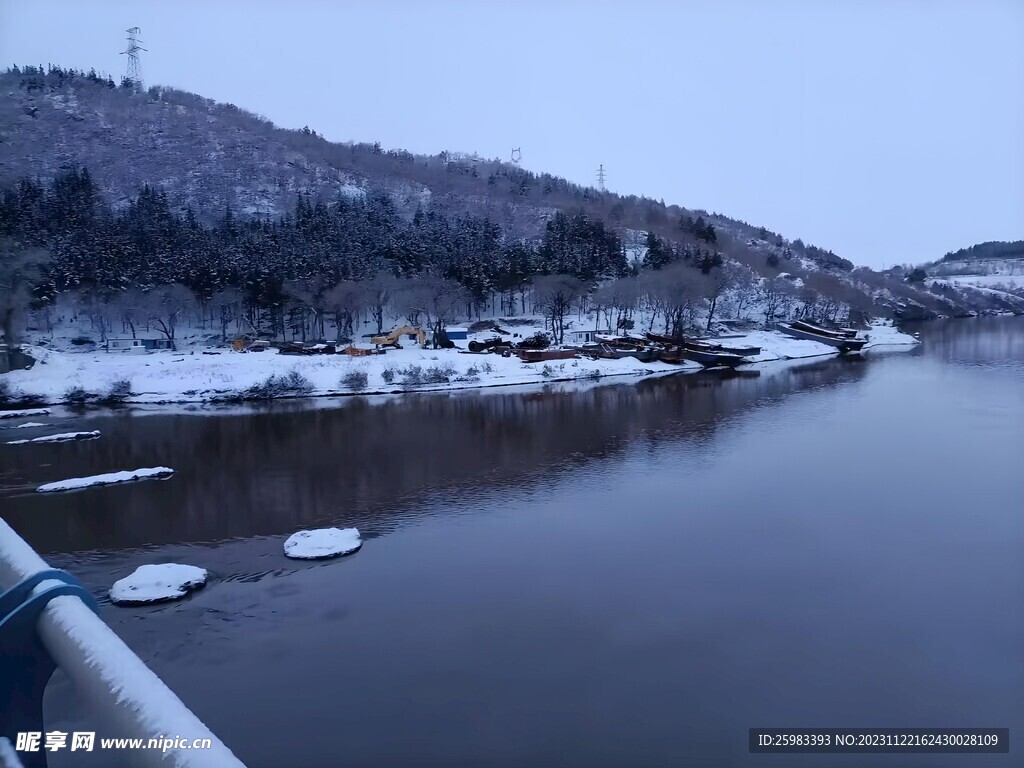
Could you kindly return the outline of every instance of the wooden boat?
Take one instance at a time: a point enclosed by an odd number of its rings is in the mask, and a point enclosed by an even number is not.
[[[674,364],[678,364],[687,360],[683,348],[676,346],[672,346],[662,349],[657,352],[657,359],[663,362]]]
[[[620,359],[628,357],[634,358],[639,361],[646,362],[654,359],[654,351],[648,348],[643,348],[619,346],[618,347],[606,344],[601,344],[595,352],[600,357],[606,359]]]
[[[648,341],[669,346],[678,346],[682,341],[681,339],[676,339],[672,337],[647,332],[645,336]]]
[[[733,347],[710,342],[705,340],[692,339],[688,337],[681,337],[677,338],[647,333],[646,338],[652,342],[674,346],[684,346],[696,350],[711,353],[723,353],[742,356],[750,356],[760,354],[761,347]]]
[[[733,367],[748,361],[739,355],[721,352],[710,352],[692,348],[688,346],[683,346],[682,351],[684,358],[700,363],[703,367]]]
[[[539,362],[553,360],[572,359],[577,357],[577,351],[573,349],[519,349],[515,352],[523,362]]]
[[[687,348],[713,353],[724,353],[738,355],[742,357],[757,355],[761,353],[761,347],[734,347],[694,340],[688,340],[683,343]]]
[[[781,323],[777,325],[778,329],[789,336],[800,339],[815,341],[837,348],[840,353],[857,352],[861,350],[867,342],[867,339],[861,339],[817,333],[806,330],[795,323]]]
[[[805,321],[798,320],[791,323],[792,326],[801,330],[819,335],[834,336],[838,338],[856,338],[858,331],[851,329],[844,329],[832,330],[811,324]]]

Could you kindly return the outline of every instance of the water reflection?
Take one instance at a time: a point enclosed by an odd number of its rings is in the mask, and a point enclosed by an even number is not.
[[[90,428],[102,430],[103,438],[86,445],[33,446],[19,450],[2,447],[8,497],[3,499],[5,517],[42,552],[65,552],[182,542],[208,542],[240,537],[283,534],[304,526],[333,522],[360,525],[370,536],[397,523],[430,492],[505,487],[512,491],[536,486],[591,460],[615,462],[630,442],[706,441],[720,424],[797,391],[833,386],[860,378],[866,369],[865,360],[829,358],[808,363],[773,364],[761,370],[663,377],[594,387],[580,391],[500,391],[413,395],[383,399],[346,399],[333,408],[270,407],[244,415],[140,415],[131,410],[88,417]],[[160,464],[176,468],[173,479],[53,496],[36,495],[28,491],[40,482],[119,469]]]

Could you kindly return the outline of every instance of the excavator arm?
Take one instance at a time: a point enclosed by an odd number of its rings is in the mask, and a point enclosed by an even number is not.
[[[404,334],[416,334],[417,340],[421,347],[426,347],[426,332],[422,329],[409,326],[404,326],[395,329],[385,335],[371,337],[371,342],[377,346],[393,346],[400,349],[399,341]]]

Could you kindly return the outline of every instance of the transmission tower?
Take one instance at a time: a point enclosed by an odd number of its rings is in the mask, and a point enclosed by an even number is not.
[[[605,179],[605,171],[602,163],[597,170],[597,175],[598,187],[601,192],[606,192]]]
[[[511,162],[515,164],[519,164],[521,160],[522,154],[520,148],[513,148],[511,155]]]
[[[128,56],[127,73],[127,78],[131,80],[134,85],[137,89],[141,90],[143,83],[142,70],[138,52],[147,50],[140,45],[141,41],[137,38],[141,30],[136,26],[126,30],[128,33],[128,45],[126,50],[120,53]]]

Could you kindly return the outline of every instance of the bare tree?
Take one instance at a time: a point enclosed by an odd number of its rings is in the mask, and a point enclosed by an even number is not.
[[[373,297],[369,286],[355,281],[343,281],[325,291],[324,299],[325,304],[334,314],[336,330],[336,340],[340,342],[345,338],[351,338],[354,332],[353,327],[355,317],[367,307]]]
[[[708,301],[708,314],[706,330],[710,331],[717,306],[720,298],[739,278],[739,269],[731,263],[725,263],[721,266],[711,269],[703,281],[703,298]]]
[[[146,293],[146,313],[148,318],[167,339],[175,346],[175,334],[180,320],[194,303],[195,299],[193,293],[186,286],[179,284],[172,284],[155,288]]]
[[[734,262],[729,262],[734,274],[734,281],[728,292],[728,296],[731,301],[731,312],[736,319],[746,319],[746,310],[752,302],[756,300],[758,292],[758,287],[755,276],[750,268]]]
[[[537,278],[534,284],[534,300],[537,306],[541,308],[547,318],[551,323],[552,332],[556,343],[561,344],[564,340],[564,319],[571,309],[572,305],[585,291],[585,284],[575,277],[568,275],[550,275]]]
[[[794,292],[793,285],[783,277],[763,278],[759,290],[759,296],[764,306],[765,318],[765,325],[770,324],[778,314],[786,315]]]
[[[50,258],[46,251],[38,249],[24,248],[8,237],[0,241],[0,328],[8,345],[13,346],[19,339],[19,327],[31,303],[33,287],[41,277],[41,267]]]
[[[689,328],[695,325],[697,314],[704,304],[705,284],[705,275],[680,261],[658,270],[652,288],[652,292],[665,317],[665,333],[675,336],[681,336]]]
[[[244,298],[242,292],[231,287],[222,289],[213,295],[210,301],[211,312],[216,319],[220,327],[222,341],[227,341],[227,329],[231,322],[238,323],[246,317],[243,311]]]
[[[610,282],[603,285],[595,292],[593,300],[598,312],[604,307],[608,320],[608,325],[616,330],[632,327],[632,317],[639,301],[640,293],[640,286],[636,277],[625,277]]]
[[[407,289],[401,291],[399,301],[408,318],[422,316],[425,324],[433,331],[433,345],[437,348],[447,325],[457,317],[469,298],[469,294],[461,284],[445,278],[428,274],[415,279]]]
[[[367,293],[368,307],[377,327],[377,335],[383,333],[383,319],[385,310],[390,306],[401,282],[391,273],[382,271],[365,282]]]

